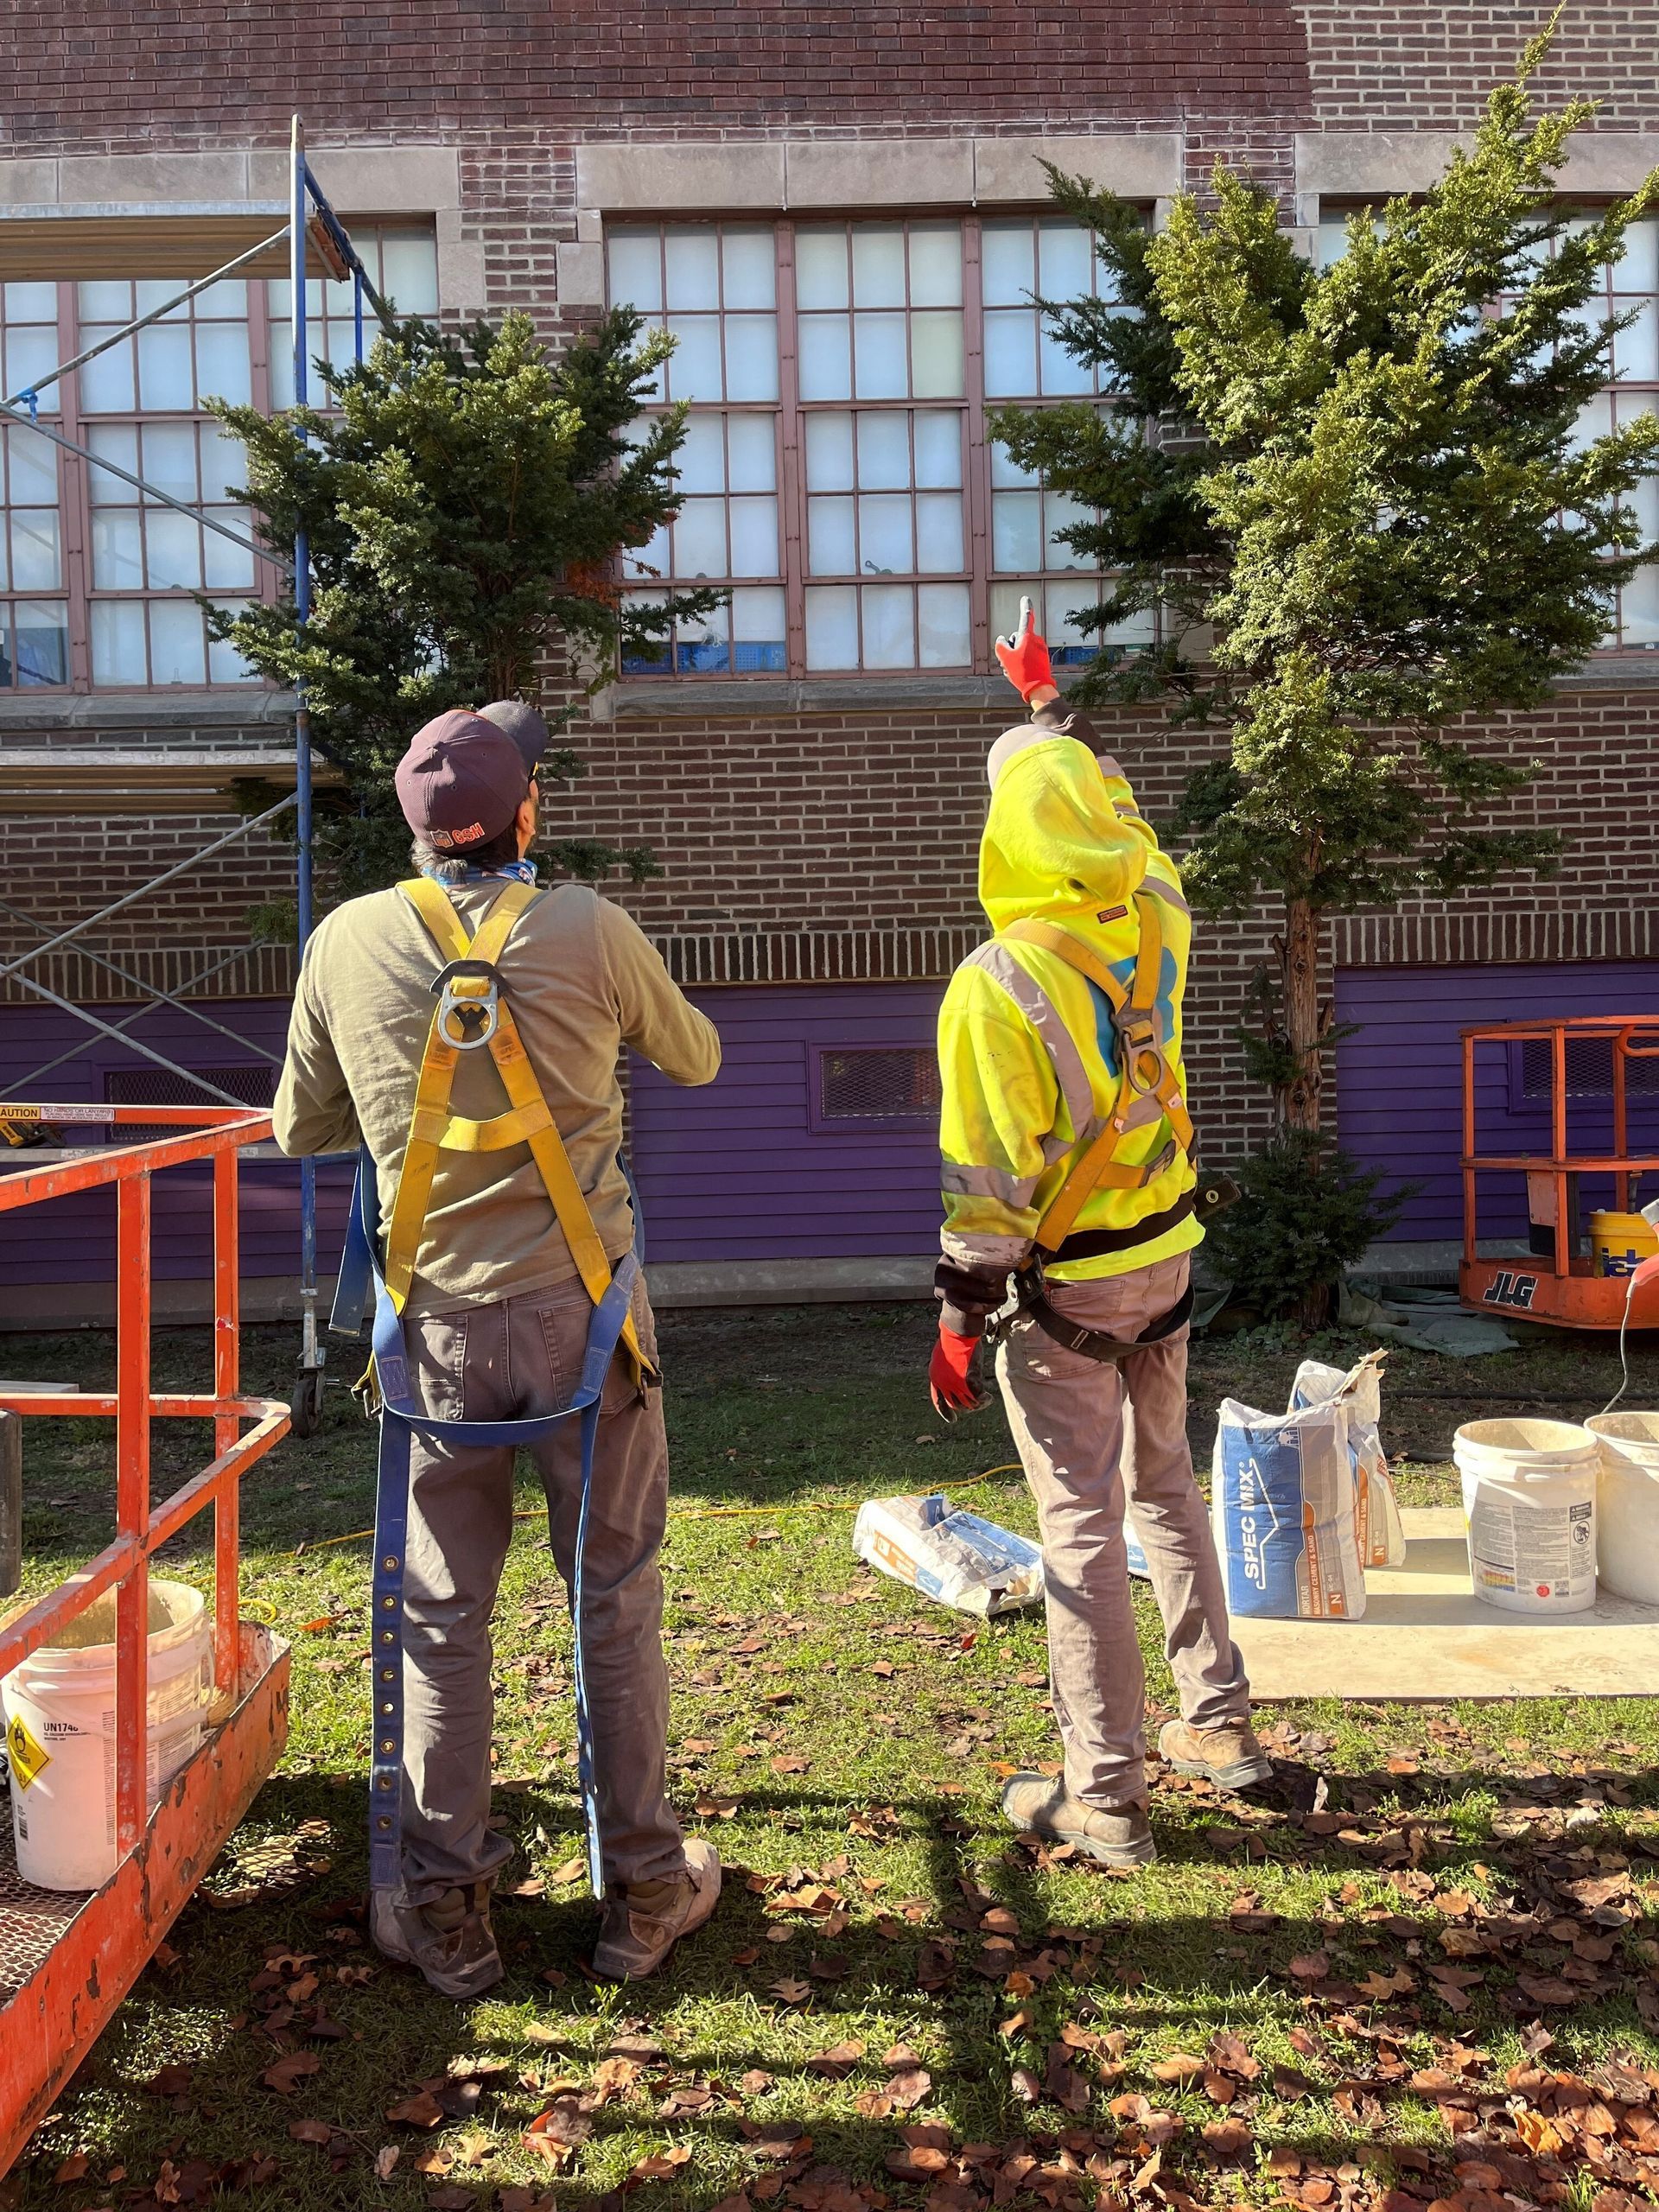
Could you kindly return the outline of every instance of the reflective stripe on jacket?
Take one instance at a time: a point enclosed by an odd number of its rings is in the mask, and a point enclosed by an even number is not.
[[[957,969],[940,1014],[943,1251],[950,1268],[998,1280],[1028,1260],[1037,1227],[1082,1146],[1098,1131],[1121,1090],[1116,1036],[1105,995],[1055,951],[995,936]],[[999,774],[980,851],[980,899],[995,931],[1019,919],[1039,918],[1074,935],[1130,986],[1140,938],[1133,900],[1137,891],[1158,899],[1164,947],[1158,1003],[1164,1052],[1185,1093],[1180,1018],[1192,924],[1177,869],[1141,816],[1122,774],[1107,775],[1086,743],[1058,734],[1019,751]],[[1096,1188],[1084,1204],[1073,1232],[1122,1231],[1174,1205],[1196,1182],[1194,1166],[1177,1145],[1166,1168],[1137,1189]],[[1047,1272],[1058,1280],[1096,1278],[1128,1271],[1196,1246],[1204,1232],[1190,1214],[1160,1236],[1122,1252],[1051,1263]],[[1116,1160],[1142,1166],[1172,1146],[1172,1133],[1156,1101],[1137,1097]]]

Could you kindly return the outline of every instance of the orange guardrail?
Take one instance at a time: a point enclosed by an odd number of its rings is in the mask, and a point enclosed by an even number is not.
[[[270,1135],[269,1114],[227,1107],[41,1105],[0,1103],[0,1117],[17,1124],[176,1127],[180,1133],[59,1159],[35,1150],[0,1176],[0,1216],[74,1192],[112,1185],[117,1206],[116,1383],[114,1392],[0,1393],[0,1409],[25,1416],[106,1416],[114,1419],[116,1535],[93,1559],[0,1627],[0,1677],[9,1673],[109,1590],[116,1591],[115,1877],[89,1895],[29,1891],[11,1869],[10,1827],[0,1843],[0,2172],[3,2172],[124,1995],[280,1755],[287,1737],[287,1649],[239,1619],[239,1479],[289,1429],[288,1404],[244,1395],[240,1388],[238,1172],[239,1149]],[[158,1548],[209,1507],[214,1511],[213,1726],[152,1813],[147,1803],[149,1563]],[[157,1173],[204,1160],[213,1166],[213,1379],[211,1393],[154,1393],[151,1385],[151,1184]],[[214,1458],[163,1501],[150,1499],[150,1424],[159,1417],[212,1421]],[[11,1942],[6,1920],[22,1901],[35,1942]]]

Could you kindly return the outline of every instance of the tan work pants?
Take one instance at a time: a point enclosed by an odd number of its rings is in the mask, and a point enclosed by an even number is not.
[[[488,1827],[493,1713],[491,1621],[512,1529],[514,1452],[507,1447],[458,1446],[417,1433],[413,1437],[405,1594],[405,1728],[403,1840],[404,1895],[425,1904],[450,1887],[492,1878],[512,1853],[507,1840]],[[668,1465],[660,1390],[637,1390],[621,1353],[613,1362],[601,1401],[584,1573],[584,1646],[607,1881],[624,1885],[674,1875],[684,1866],[681,1832],[665,1795],[668,1676],[660,1638],[664,1593],[658,1557],[665,1523]],[[416,1394],[426,1410],[454,1420],[527,1419],[565,1405],[578,1386],[592,1306],[579,1281],[543,1293],[441,1314],[408,1316],[404,1330]],[[552,1551],[568,1591],[572,1582],[581,1485],[580,1421],[575,1416],[531,1450],[546,1491]],[[632,1312],[641,1346],[654,1357],[655,1333],[643,1279],[636,1288]],[[541,1716],[566,1741],[575,1742],[574,1707],[568,1700]]]
[[[1109,1808],[1145,1801],[1144,1671],[1129,1592],[1123,1524],[1127,1491],[1162,1619],[1183,1717],[1198,1727],[1249,1719],[1249,1688],[1230,1626],[1207,1510],[1195,1480],[1185,1430],[1187,1327],[1117,1363],[1102,1363],[1065,1350],[1028,1318],[1018,1319],[997,1352],[997,1373],[1018,1450],[1038,1505],[1045,1563],[1052,1697],[1064,1744],[1066,1789],[1095,1808]],[[1048,1301],[1068,1319],[1121,1340],[1133,1338],[1178,1301],[1186,1286],[1190,1261],[1185,1254],[1116,1277],[1047,1286]]]

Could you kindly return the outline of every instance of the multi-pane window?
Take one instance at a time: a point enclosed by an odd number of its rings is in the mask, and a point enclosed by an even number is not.
[[[37,393],[41,420],[154,488],[147,493],[12,419],[0,431],[0,686],[120,687],[214,684],[250,680],[250,671],[228,646],[208,640],[202,601],[219,606],[277,588],[273,572],[209,522],[249,537],[252,518],[231,495],[245,474],[242,450],[203,410],[210,397],[272,409],[288,404],[293,383],[287,284],[226,280],[179,305]],[[10,283],[0,289],[0,365],[10,399],[57,365],[177,297],[179,278]],[[390,232],[361,233],[355,241],[378,286],[403,313],[435,311],[435,246],[430,233]],[[312,354],[350,360],[355,346],[350,287],[312,279]]]
[[[1659,221],[1646,220],[1630,226],[1624,258],[1601,270],[1601,289],[1583,310],[1586,326],[1598,329],[1610,316],[1634,315],[1630,327],[1616,332],[1612,343],[1613,382],[1587,404],[1578,423],[1577,442],[1583,446],[1641,416],[1659,411]],[[1659,563],[1643,566],[1618,594],[1607,646],[1646,647],[1659,645]],[[1659,480],[1650,478],[1630,498],[1648,546],[1659,543]],[[1331,266],[1346,250],[1346,218],[1333,217],[1321,223],[1318,236],[1318,263],[1322,269]],[[1490,313],[1502,315],[1510,302],[1503,295],[1492,302]],[[1568,229],[1586,230],[1588,220],[1580,220]]]
[[[1097,575],[1056,536],[1079,512],[1014,466],[986,435],[986,404],[1084,397],[1111,404],[1045,330],[1037,297],[1067,298],[1100,287],[1087,233],[1049,219],[985,221],[916,218],[909,220],[664,225],[613,229],[607,241],[610,293],[677,339],[656,402],[690,402],[677,519],[626,564],[639,596],[661,598],[660,587],[709,583],[729,589],[731,607],[625,660],[625,674],[988,669],[992,632],[1014,627],[1022,593],[1039,598],[1058,659],[1084,659],[1097,650],[1070,621],[1103,595]]]
[[[353,242],[374,285],[401,316],[430,318],[438,311],[435,245],[430,232],[382,230],[353,232]],[[307,283],[306,311],[308,359],[346,366],[356,359],[357,318],[353,281],[310,277]],[[263,287],[268,325],[268,406],[276,410],[294,404],[291,287],[286,280],[270,280]],[[362,317],[363,346],[366,353],[378,334],[376,317],[365,301]],[[321,406],[327,397],[314,368],[308,378],[308,402]]]

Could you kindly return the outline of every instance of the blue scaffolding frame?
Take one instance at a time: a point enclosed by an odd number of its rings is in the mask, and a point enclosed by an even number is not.
[[[381,295],[308,162],[302,118],[294,116],[289,136],[288,219],[271,235],[0,402],[0,420],[19,421],[53,443],[234,542],[291,580],[296,624],[303,629],[312,608],[309,546],[303,529],[296,535],[291,560],[39,420],[39,392],[211,286],[287,244],[290,289],[295,404],[308,404],[310,380],[307,292],[308,256],[314,252],[327,276],[353,283],[354,354],[363,361],[365,302],[385,330],[397,327],[392,307]],[[302,681],[295,685],[295,792],[161,874],[0,966],[0,975],[76,1017],[93,1033],[117,1037],[131,1050],[221,1103],[243,1104],[200,1075],[53,991],[22,971],[219,850],[294,809],[296,846],[296,951],[302,959],[315,919],[313,762],[308,709]],[[313,1159],[300,1162],[302,1346],[292,1410],[295,1433],[309,1435],[320,1420],[326,1357],[318,1325],[316,1168]],[[270,1062],[265,1048],[109,961],[92,956],[99,964],[138,987],[147,1002],[171,1004]],[[64,1054],[18,1080],[23,1088],[72,1055]],[[221,958],[196,974],[198,982],[230,963]]]

